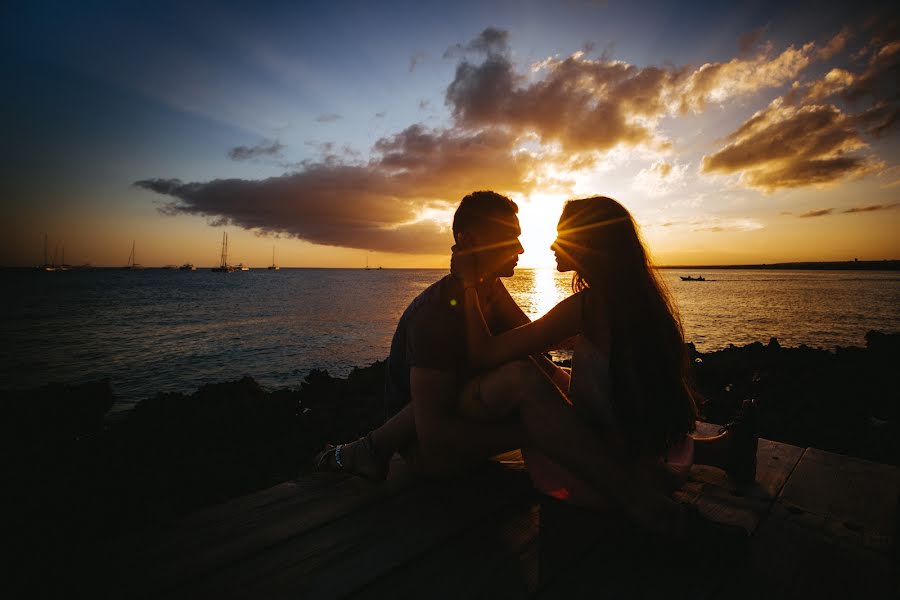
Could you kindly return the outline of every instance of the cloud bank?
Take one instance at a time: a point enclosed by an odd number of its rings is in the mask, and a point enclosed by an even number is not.
[[[260,180],[225,179],[188,183],[175,179],[149,179],[135,182],[138,187],[170,198],[161,210],[168,214],[189,214],[209,217],[216,224],[229,224],[266,233],[286,234],[318,244],[404,253],[446,253],[453,242],[449,231],[433,221],[417,219],[423,208],[457,200],[474,189],[482,189],[487,182],[504,191],[529,191],[531,183],[528,175],[534,161],[530,155],[511,153],[514,137],[497,129],[467,135],[415,125],[396,135],[380,139],[375,145],[376,157],[365,164],[344,164],[337,161],[307,164],[298,172]]]
[[[508,31],[489,27],[469,42],[453,45],[443,56],[458,63],[443,96],[451,121],[441,129],[415,124],[375,141],[366,160],[330,149],[318,160],[300,163],[294,171],[262,180],[221,179],[205,182],[183,182],[175,179],[148,178],[134,185],[166,197],[165,213],[203,215],[216,223],[228,223],[265,233],[287,234],[319,244],[407,253],[445,253],[452,241],[445,227],[420,217],[427,208],[450,206],[472,190],[488,188],[507,193],[528,193],[537,186],[566,189],[566,172],[596,168],[605,155],[618,149],[636,149],[656,155],[655,162],[641,172],[634,185],[649,195],[662,195],[681,185],[687,165],[672,158],[674,144],[659,127],[665,119],[696,113],[771,89],[787,88],[783,94],[744,121],[724,139],[724,145],[702,157],[701,175],[738,175],[741,185],[766,192],[811,185],[826,185],[882,169],[883,165],[870,151],[869,141],[893,129],[898,119],[900,42],[876,35],[840,67],[821,64],[847,53],[855,34],[846,28],[824,43],[807,42],[777,51],[764,40],[765,27],[740,39],[741,53],[731,60],[698,65],[638,66],[614,59],[606,52],[594,57],[591,44],[567,57],[551,57],[523,66],[514,62]],[[234,161],[280,155],[282,144],[265,141],[255,146],[238,146],[227,153]],[[689,224],[700,231],[751,231],[762,226],[753,220],[706,220]],[[805,81],[806,70],[819,63],[825,74]],[[339,114],[322,114],[315,121],[326,124],[341,118]],[[824,216],[834,209],[824,209],[799,216]],[[420,62],[421,52],[410,59],[411,72]],[[875,210],[866,206],[845,212]]]
[[[233,160],[240,161],[269,157],[279,157],[285,146],[276,140],[274,141],[264,140],[253,146],[236,146],[228,151],[227,156]]]

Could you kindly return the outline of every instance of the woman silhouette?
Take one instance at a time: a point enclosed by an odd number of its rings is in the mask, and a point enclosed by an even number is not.
[[[575,336],[571,375],[568,386],[560,386],[560,399],[568,403],[619,458],[650,472],[652,477],[668,491],[681,484],[695,461],[724,468],[738,481],[754,480],[756,464],[755,404],[747,401],[739,417],[714,438],[691,437],[697,416],[696,395],[690,383],[689,366],[680,320],[662,281],[652,267],[631,215],[621,204],[605,196],[568,201],[559,220],[558,236],[552,247],[559,271],[574,271],[572,295],[561,302],[542,318],[493,337],[482,316],[472,263],[465,255],[454,256],[451,269],[463,280],[466,290],[467,340],[470,359],[476,367],[491,368],[544,351]],[[606,497],[565,466],[561,466],[536,449],[522,449],[534,483],[542,492],[580,505],[599,507],[607,505]],[[491,395],[480,397],[476,386],[463,404],[467,414],[495,420],[515,410],[515,399]]]

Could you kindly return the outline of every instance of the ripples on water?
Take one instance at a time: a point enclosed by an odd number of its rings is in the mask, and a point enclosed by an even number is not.
[[[101,270],[46,273],[22,271],[6,272],[0,326],[3,342],[0,357],[0,388],[31,387],[51,381],[74,382],[109,376],[118,397],[127,404],[159,391],[193,391],[199,384],[250,375],[266,386],[297,385],[312,368],[323,368],[335,375],[346,375],[352,367],[367,365],[386,356],[397,320],[413,296],[445,274],[439,270],[376,270],[286,269],[276,272],[257,270],[227,274],[207,271],[188,272],[150,269],[142,271]],[[900,331],[900,274],[892,272],[737,271],[663,271],[663,275],[680,309],[687,339],[706,351],[778,337],[783,345],[837,346],[863,345],[866,330]],[[525,312],[536,319],[569,293],[571,276],[547,270],[518,270],[506,285]],[[678,275],[705,275],[706,282],[681,282]]]

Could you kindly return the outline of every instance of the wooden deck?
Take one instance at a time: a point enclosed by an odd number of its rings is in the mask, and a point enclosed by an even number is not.
[[[808,448],[760,440],[758,482],[744,489],[735,489],[720,470],[695,466],[689,482],[675,494],[680,501],[693,503],[711,519],[741,525],[753,534],[747,547],[688,544],[678,546],[632,529],[619,515],[583,511],[533,492],[518,453],[509,453],[465,479],[439,483],[414,481],[395,462],[388,482],[378,485],[336,474],[314,474],[199,512],[162,531],[142,532],[111,544],[110,597],[233,598],[517,598],[521,597],[698,598],[892,598],[898,596],[897,519],[900,494],[900,469]]]

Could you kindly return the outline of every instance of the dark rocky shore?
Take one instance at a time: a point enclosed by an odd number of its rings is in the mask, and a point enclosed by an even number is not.
[[[108,422],[105,417],[114,400],[108,381],[72,386],[52,384],[33,391],[5,393],[0,446],[5,469],[3,530],[19,549],[18,558],[41,556],[53,563],[78,564],[73,554],[99,540],[136,528],[151,526],[204,506],[293,478],[309,469],[311,457],[328,441],[351,439],[381,423],[384,361],[354,371],[345,379],[332,378],[324,371],[312,371],[299,389],[263,390],[252,378],[204,386],[192,394],[160,394],[139,403],[125,418]],[[776,340],[701,354],[691,347],[696,383],[705,400],[700,410],[707,421],[722,423],[728,420],[744,398],[758,398],[762,410],[761,436],[801,446],[810,446],[900,466],[900,334],[867,333],[867,348],[837,348],[834,352],[806,347],[781,348]]]

